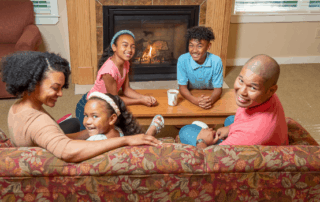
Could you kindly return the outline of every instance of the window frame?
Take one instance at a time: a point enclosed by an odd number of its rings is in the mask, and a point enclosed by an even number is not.
[[[237,0],[233,0],[232,3],[232,8],[231,23],[262,23],[283,22],[319,22],[320,20],[320,7],[314,8],[304,12],[291,11],[271,12],[249,12],[239,13],[235,14],[234,10],[235,2]]]

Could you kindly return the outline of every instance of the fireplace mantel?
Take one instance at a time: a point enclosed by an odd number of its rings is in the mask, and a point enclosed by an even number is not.
[[[212,43],[211,49],[208,51],[221,57],[223,64],[224,71],[223,75],[225,76],[229,30],[230,25],[231,9],[232,0],[181,0],[164,1],[164,3],[152,3],[155,1],[149,0],[120,0],[116,1],[96,0],[82,0],[80,4],[78,0],[67,0],[68,21],[70,52],[72,81],[73,83],[82,85],[87,84],[93,84],[94,82],[97,71],[97,62],[101,55],[102,47],[100,40],[102,36],[102,31],[100,15],[102,10],[102,5],[168,5],[200,5],[200,18],[199,25],[210,27],[213,29],[215,35],[215,39]]]

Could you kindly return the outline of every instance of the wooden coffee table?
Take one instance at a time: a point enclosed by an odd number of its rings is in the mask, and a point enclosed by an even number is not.
[[[138,105],[128,106],[128,109],[132,112],[133,116],[137,119],[140,125],[150,125],[152,119],[155,115],[160,114],[164,117],[165,121],[165,125],[186,125],[191,123],[196,120],[205,122],[207,124],[223,124],[226,118],[231,115],[235,115],[238,106],[236,105],[234,91],[233,89],[223,89],[223,91],[220,99],[214,104],[213,108],[206,110],[194,105],[184,98],[179,93],[178,100],[178,106],[168,106],[167,89],[145,89],[143,90],[135,90],[144,95],[150,95],[155,97],[158,101],[158,105],[154,107],[147,107],[142,105]],[[200,96],[202,94],[207,95],[211,95],[212,90],[192,90],[191,93],[196,96]]]

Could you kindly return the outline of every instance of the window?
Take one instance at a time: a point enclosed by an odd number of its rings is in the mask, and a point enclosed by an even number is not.
[[[30,0],[33,2],[35,15],[36,19],[35,20],[36,24],[55,24],[58,22],[59,18],[58,11],[58,7],[57,0],[34,0]]]
[[[283,22],[306,21],[320,21],[320,0],[286,0],[288,1],[280,0],[234,0],[233,15],[230,21],[234,23],[237,22],[239,23],[244,22]]]

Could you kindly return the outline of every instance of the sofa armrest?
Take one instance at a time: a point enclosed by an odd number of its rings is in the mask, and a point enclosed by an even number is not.
[[[16,51],[20,51],[33,50],[33,51],[37,50],[39,46],[42,42],[42,39],[41,34],[37,26],[33,24],[32,24],[25,27],[23,32],[20,38],[17,42],[15,46]]]
[[[292,119],[293,118],[286,117],[287,127],[288,125],[288,131],[289,145],[313,145],[317,146],[319,145],[307,131],[306,129],[302,127],[299,123]]]

